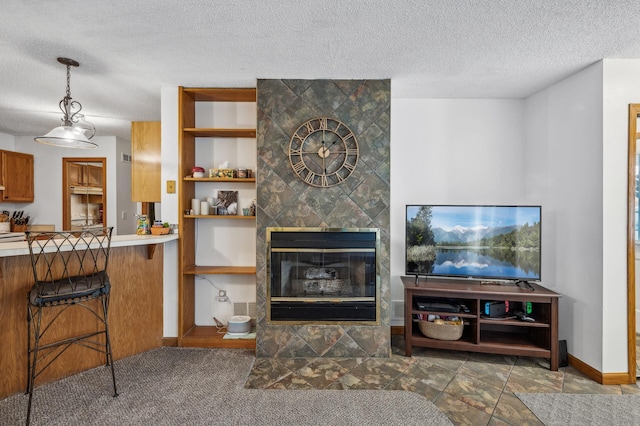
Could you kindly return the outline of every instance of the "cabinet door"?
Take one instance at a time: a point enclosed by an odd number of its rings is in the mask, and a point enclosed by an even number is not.
[[[33,155],[8,151],[3,151],[1,160],[2,172],[2,182],[4,186],[2,193],[2,201],[30,202],[34,202],[34,160]]]
[[[72,185],[83,185],[83,178],[82,165],[74,163],[70,163],[68,166],[68,171],[69,183]]]
[[[102,187],[102,175],[103,171],[101,167],[89,165],[84,166],[84,183],[89,186],[94,187]]]
[[[161,202],[161,122],[132,122],[131,141],[132,163],[131,186],[132,201],[141,202]]]

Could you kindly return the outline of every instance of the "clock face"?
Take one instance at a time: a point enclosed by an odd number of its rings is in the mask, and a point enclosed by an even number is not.
[[[356,138],[352,131],[341,121],[326,117],[312,118],[300,125],[291,138],[289,148],[289,160],[296,175],[310,185],[318,187],[329,187],[339,184],[352,174],[356,167],[359,156],[359,150]]]

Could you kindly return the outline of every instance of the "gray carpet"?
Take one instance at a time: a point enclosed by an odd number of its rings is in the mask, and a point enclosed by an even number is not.
[[[110,375],[108,367],[99,367],[35,389],[31,420],[34,425],[289,425],[452,425],[447,417],[425,398],[410,392],[398,391],[276,390],[262,390],[244,389],[244,384],[254,361],[253,352],[244,350],[212,349],[162,348],[115,362],[120,396],[111,398]],[[0,401],[0,425],[24,424],[26,412],[27,396],[19,393]]]
[[[610,395],[588,394],[534,393],[517,393],[516,395],[546,426],[561,425],[617,425],[640,425],[640,396],[634,395]]]

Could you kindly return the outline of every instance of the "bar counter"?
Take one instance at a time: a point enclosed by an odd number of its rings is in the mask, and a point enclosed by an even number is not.
[[[177,239],[178,235],[170,234],[160,236],[116,235],[112,237],[108,273],[112,284],[110,300],[109,318],[113,355],[116,360],[162,346],[163,328],[163,269],[164,243]],[[0,376],[0,398],[26,390],[27,361],[27,295],[34,281],[27,242],[0,243]],[[85,348],[74,346],[65,351],[36,381],[36,386],[104,364],[104,355]],[[52,332],[58,337],[64,337],[71,330],[74,334],[96,328],[97,319],[82,309],[71,309],[62,316]],[[119,375],[116,369],[116,380],[124,380]]]

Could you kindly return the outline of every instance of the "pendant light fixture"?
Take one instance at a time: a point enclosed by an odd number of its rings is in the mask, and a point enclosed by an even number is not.
[[[67,74],[66,96],[59,103],[59,107],[64,115],[61,120],[63,124],[53,129],[44,136],[36,137],[35,140],[39,143],[61,147],[86,149],[97,148],[97,144],[90,141],[95,133],[95,127],[84,119],[84,115],[80,113],[82,106],[79,102],[72,100],[70,89],[70,66],[78,67],[79,63],[72,59],[57,57],[58,62],[66,66],[67,70]]]

